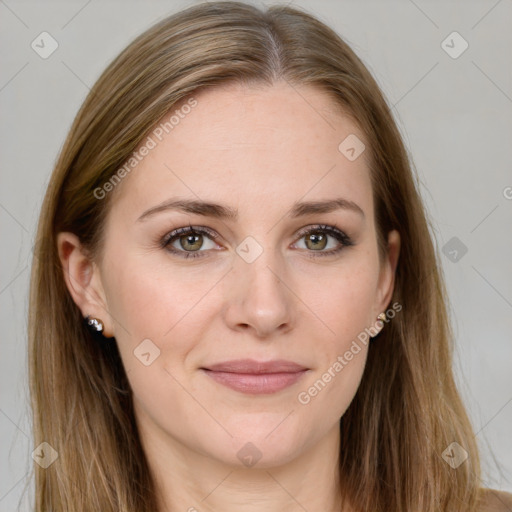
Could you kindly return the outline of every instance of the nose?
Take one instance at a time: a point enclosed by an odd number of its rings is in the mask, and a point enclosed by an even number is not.
[[[277,259],[271,256],[272,251],[266,250],[255,260],[250,264],[238,257],[230,274],[230,282],[226,283],[228,290],[226,299],[227,303],[225,309],[225,321],[231,329],[242,332],[250,332],[258,338],[266,338],[289,331],[293,326],[295,314],[295,297],[292,291],[285,282],[285,276],[283,267],[278,265]]]

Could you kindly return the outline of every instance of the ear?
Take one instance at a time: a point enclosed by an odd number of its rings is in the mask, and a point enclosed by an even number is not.
[[[396,269],[399,257],[401,240],[399,232],[397,230],[393,230],[388,233],[388,244],[387,253],[381,266],[375,305],[376,310],[375,317],[386,310],[391,300],[394,289]]]
[[[83,317],[90,316],[102,321],[104,327],[103,335],[107,337],[113,337],[113,322],[108,312],[107,303],[98,266],[93,262],[87,252],[82,246],[77,236],[69,232],[62,232],[57,235],[57,244],[59,257],[62,267],[64,280],[73,300],[81,310]]]

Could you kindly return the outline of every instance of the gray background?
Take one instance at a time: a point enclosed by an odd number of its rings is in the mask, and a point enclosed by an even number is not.
[[[433,224],[437,247],[440,252],[450,298],[450,311],[457,341],[456,372],[482,451],[485,471],[483,485],[512,491],[512,268],[512,180],[510,147],[512,143],[512,4],[511,0],[467,2],[411,0],[369,2],[295,0],[292,5],[302,6],[336,29],[370,68],[388,98],[418,172],[421,187]],[[106,65],[134,37],[156,21],[192,3],[177,1],[85,1],[39,2],[0,0],[1,49],[0,96],[2,149],[1,154],[0,221],[1,236],[0,299],[1,342],[0,377],[0,511],[15,511],[27,478],[32,450],[26,371],[27,297],[32,244],[41,200],[53,166],[73,118],[88,91]],[[58,42],[58,50],[44,60],[31,48],[31,42],[45,30]],[[455,30],[470,44],[458,58],[450,57],[440,44]],[[445,246],[454,236],[459,245],[457,262]],[[460,40],[448,41],[454,52],[462,48]],[[30,510],[26,498],[19,509]],[[461,258],[460,243],[468,248]]]

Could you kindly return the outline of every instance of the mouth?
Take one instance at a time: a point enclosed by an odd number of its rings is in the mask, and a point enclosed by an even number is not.
[[[248,394],[270,394],[275,393],[291,386],[300,380],[310,369],[290,361],[278,360],[266,362],[260,362],[246,359],[226,362],[212,365],[199,369],[204,373],[218,383],[234,390]]]

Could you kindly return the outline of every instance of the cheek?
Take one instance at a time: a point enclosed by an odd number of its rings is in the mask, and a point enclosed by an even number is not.
[[[370,266],[363,265],[359,267],[353,266],[339,272],[336,281],[332,279],[324,294],[310,294],[308,300],[316,303],[315,312],[331,332],[321,337],[315,345],[316,358],[319,363],[310,379],[301,388],[296,398],[300,408],[305,414],[306,422],[322,419],[327,423],[338,421],[348,408],[358,389],[365,366],[370,338],[366,329],[373,325],[370,320],[370,314],[375,296],[375,274],[366,270]]]
[[[178,325],[192,310],[201,309],[201,299],[214,282],[212,277],[193,269],[162,264],[155,264],[149,258],[146,262],[143,257],[124,258],[122,265],[112,267],[108,277],[108,297],[109,309],[115,323],[117,323],[116,330],[123,340],[129,332],[129,337],[134,340],[144,337],[153,337],[157,339],[168,338]]]
[[[310,408],[310,412],[316,410],[321,411],[335,419],[340,418],[352,400],[358,388],[365,366],[368,349],[368,344],[360,342],[357,338],[347,343],[339,353],[333,354],[325,365],[318,369],[301,389],[297,396],[297,402],[303,406]]]
[[[114,322],[116,339],[125,371],[138,406],[151,416],[158,415],[159,411],[164,415],[163,424],[170,410],[178,417],[186,416],[191,400],[180,383],[185,382],[187,355],[193,350],[201,336],[201,324],[198,315],[201,309],[200,298],[211,285],[208,278],[188,280],[186,272],[142,263],[144,258],[125,258],[122,265],[112,266],[107,279],[109,310]]]
[[[166,370],[173,372],[184,364],[187,354],[192,350],[201,325],[197,320],[197,311],[201,311],[200,299],[210,285],[208,278],[198,279],[186,279],[187,273],[183,270],[172,270],[152,265],[143,264],[143,258],[125,258],[122,265],[112,265],[108,274],[106,290],[108,299],[109,312],[114,322],[116,339],[124,366],[134,389],[139,386],[148,387],[155,383],[155,379],[168,380],[169,375],[163,375]],[[145,363],[151,363],[146,368]]]
[[[377,261],[372,253],[368,252],[346,261],[335,274],[316,275],[314,281],[316,285],[312,286],[313,280],[307,283],[308,287],[304,287],[301,296],[314,312],[316,317],[325,325],[321,328],[327,333],[319,337],[322,341],[315,344],[315,350],[319,364],[314,374],[302,388],[297,400],[314,418],[320,415],[333,420],[340,418],[345,412],[357,391],[365,366],[370,338],[370,332],[366,330],[373,326],[371,313],[375,298],[378,274]]]
[[[304,298],[304,302],[308,304],[325,326],[329,328],[325,337],[327,350],[331,352],[341,353],[345,351],[347,346],[366,328],[374,324],[372,317],[372,310],[375,300],[378,274],[375,261],[370,253],[352,258],[339,268],[335,273],[331,271],[322,275],[317,275],[306,283],[300,296]]]

